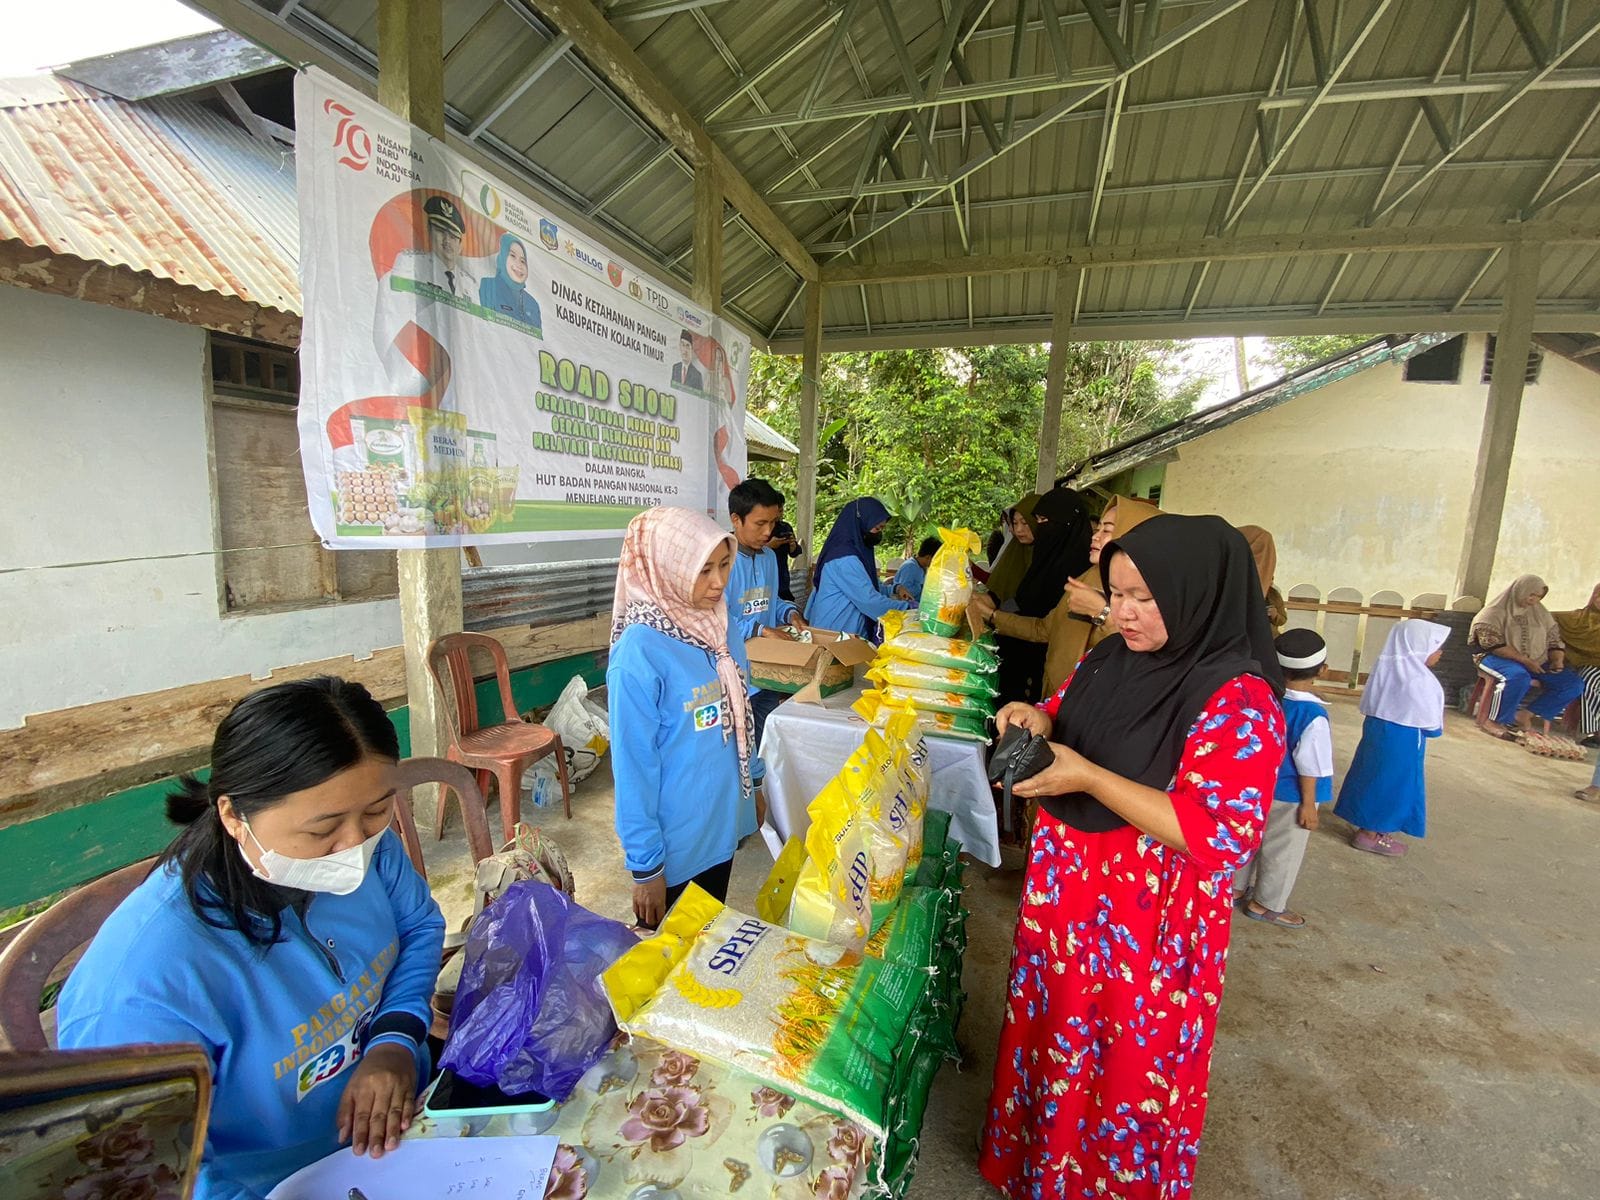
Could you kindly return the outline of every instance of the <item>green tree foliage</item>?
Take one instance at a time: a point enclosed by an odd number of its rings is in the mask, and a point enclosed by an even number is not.
[[[895,515],[885,542],[907,552],[938,525],[971,528],[985,539],[1003,509],[1031,491],[1037,468],[1048,348],[1037,344],[948,350],[883,351],[826,355],[819,384],[817,522],[811,543],[827,531],[845,503],[860,495],[878,495]],[[1208,380],[1184,376],[1174,343],[1074,343],[1068,359],[1059,462],[1063,469],[1087,455],[1189,413]],[[790,438],[798,441],[800,359],[757,354],[752,359],[749,401],[756,414]],[[792,497],[797,489],[794,464],[753,464],[752,472],[763,473]]]
[[[1266,339],[1266,357],[1282,376],[1304,367],[1338,355],[1373,338],[1376,334],[1359,335],[1317,335],[1270,337]]]

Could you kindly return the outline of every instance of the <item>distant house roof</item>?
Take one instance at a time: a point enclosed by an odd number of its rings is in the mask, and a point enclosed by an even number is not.
[[[289,148],[255,136],[192,97],[165,97],[130,103],[57,75],[0,81],[0,238],[131,269],[285,312],[300,313],[294,155]]]
[[[1107,449],[1079,463],[1064,478],[1078,487],[1087,487],[1138,466],[1178,446],[1317,389],[1388,362],[1404,361],[1455,336],[1447,332],[1406,336],[1379,337],[1235,397]]]
[[[747,452],[750,458],[771,461],[792,461],[799,456],[799,449],[794,443],[753,414],[747,407],[745,425]]]
[[[185,92],[284,68],[284,63],[279,57],[224,28],[76,61],[55,69],[54,74],[83,84],[123,100],[136,101]]]

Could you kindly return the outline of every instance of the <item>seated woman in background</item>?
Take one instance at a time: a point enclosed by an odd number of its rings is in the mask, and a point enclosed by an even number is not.
[[[396,796],[397,734],[382,708],[361,685],[326,677],[275,685],[246,697],[222,720],[214,739],[209,783],[188,776],[168,799],[168,817],[185,827],[150,875],[108,919],[61,991],[58,1040],[63,1050],[146,1042],[197,1044],[210,1058],[215,1090],[196,1200],[262,1197],[284,1178],[348,1142],[357,1154],[393,1151],[414,1117],[418,1092],[430,1069],[426,1041],[445,928],[439,908],[389,825]]]
[[[1034,618],[998,609],[991,595],[975,594],[970,607],[976,616],[992,625],[999,636],[1046,644],[1043,695],[1053,695],[1087,650],[1118,631],[1114,613],[1108,601],[1099,566],[1101,550],[1109,542],[1162,512],[1159,508],[1144,501],[1114,496],[1100,517],[1089,546],[1090,569],[1069,581],[1058,602],[1045,618]]]
[[[874,640],[876,623],[890,610],[906,610],[916,606],[916,600],[895,599],[891,585],[879,581],[875,553],[890,515],[882,502],[870,496],[850,501],[840,513],[817,556],[813,572],[813,591],[804,614],[807,625]]]
[[[1498,693],[1484,728],[1494,736],[1513,741],[1517,735],[1511,727],[1528,728],[1534,715],[1549,723],[1559,719],[1569,705],[1582,694],[1585,685],[1576,672],[1566,668],[1564,642],[1557,622],[1541,603],[1549,588],[1539,576],[1525,575],[1518,578],[1473,618],[1468,642],[1481,667],[1500,681]],[[1535,682],[1541,687],[1537,697],[1522,707]]]
[[[1555,612],[1553,616],[1561,632],[1566,652],[1565,661],[1567,666],[1575,670],[1583,681],[1581,720],[1584,745],[1600,745],[1600,585],[1595,585],[1586,607],[1573,611]]]

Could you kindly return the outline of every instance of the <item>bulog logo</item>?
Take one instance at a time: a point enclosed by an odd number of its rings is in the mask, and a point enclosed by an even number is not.
[[[339,118],[333,142],[335,149],[344,151],[337,161],[357,171],[365,170],[370,163],[372,154],[372,141],[365,128],[355,121],[355,115],[352,110],[332,98],[324,101],[324,114],[337,114]]]

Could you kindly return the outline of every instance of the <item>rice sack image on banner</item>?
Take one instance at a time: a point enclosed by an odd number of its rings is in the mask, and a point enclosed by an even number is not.
[[[728,491],[745,475],[744,400],[751,345],[733,326],[704,311],[388,111],[316,70],[305,70],[295,80],[304,313],[299,431],[309,505],[318,536],[331,547],[417,547],[578,538],[621,532],[638,510],[664,503],[724,516]]]

